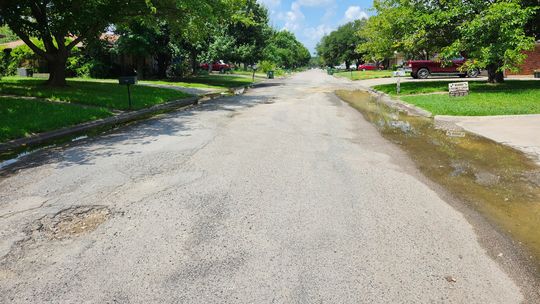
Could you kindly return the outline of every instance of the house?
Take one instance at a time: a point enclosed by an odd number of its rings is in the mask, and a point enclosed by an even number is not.
[[[540,70],[540,40],[537,40],[535,46],[534,50],[524,52],[527,56],[523,64],[519,66],[519,72],[507,72],[506,75],[533,75],[535,70]]]
[[[101,77],[108,76],[113,76],[126,75],[136,71],[138,72],[139,76],[156,74],[159,69],[157,60],[152,56],[139,57],[129,54],[119,53],[112,51],[120,36],[116,34],[108,32],[100,35],[100,39],[108,50],[102,59],[100,58],[106,70]],[[41,58],[35,56],[34,59],[28,60],[21,64],[21,66],[25,66],[34,67],[38,73],[48,73],[47,62]],[[25,45],[25,42],[21,40],[16,40],[9,42],[0,44],[0,50],[9,54],[15,48]],[[87,46],[81,42],[80,42],[76,45],[81,51]]]

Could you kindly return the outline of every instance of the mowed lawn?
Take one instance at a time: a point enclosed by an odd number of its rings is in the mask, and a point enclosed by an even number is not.
[[[238,75],[219,75],[214,74],[210,75],[205,75],[193,77],[184,78],[180,80],[144,80],[140,82],[142,83],[164,85],[176,86],[188,88],[216,89],[221,90],[225,90],[229,88],[244,86],[252,84],[253,82],[251,77],[249,77]]]
[[[427,110],[436,115],[475,116],[502,115],[535,114],[540,114],[540,81],[534,81],[508,80],[502,84],[490,84],[486,82],[469,82],[470,90],[469,96],[461,97],[451,97],[445,92],[448,92],[448,82],[414,82],[401,84],[401,99],[406,102],[417,106]],[[373,87],[377,90],[396,96],[395,84],[383,85]]]
[[[10,77],[5,77],[0,80],[0,94],[5,95],[12,95],[38,97],[58,101],[122,110],[128,109],[128,104],[127,89],[125,85],[120,85],[116,82],[79,79],[74,79],[68,80],[68,86],[64,87],[50,87],[45,85],[45,79]],[[133,109],[141,109],[172,100],[182,99],[191,96],[188,94],[174,89],[158,88],[139,85],[133,85],[131,90]]]
[[[54,103],[32,99],[22,98],[0,97],[0,142],[4,142],[13,139],[25,137],[33,134],[52,130],[78,124],[84,122],[107,117],[113,115],[110,111],[104,108],[86,108],[75,105]]]
[[[338,77],[343,77],[347,78],[351,80],[362,80],[380,78],[388,78],[392,77],[392,71],[382,70],[380,71],[352,71],[352,77],[350,71],[345,72],[338,72],[333,74]]]

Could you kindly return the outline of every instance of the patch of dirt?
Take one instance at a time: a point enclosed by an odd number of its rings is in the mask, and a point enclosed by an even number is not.
[[[62,210],[52,216],[45,216],[35,222],[31,229],[31,235],[35,238],[39,238],[44,237],[50,240],[57,239],[63,239],[77,236],[94,230],[101,224],[107,220],[110,216],[110,210],[103,206],[80,206]]]
[[[111,217],[111,211],[106,206],[80,206],[64,209],[55,214],[50,215],[46,215],[34,221],[25,229],[26,237],[13,243],[8,253],[0,257],[0,278],[7,275],[1,271],[9,268],[11,264],[23,259],[27,254],[29,250],[35,249],[39,247],[45,242],[59,240],[68,240],[95,230],[101,224]]]

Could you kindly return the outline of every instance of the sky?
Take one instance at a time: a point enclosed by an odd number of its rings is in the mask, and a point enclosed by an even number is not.
[[[257,0],[268,8],[270,16],[270,22],[273,27],[277,29],[286,29],[294,33],[298,39],[314,54],[316,45],[324,35],[329,33],[341,25],[345,23],[371,15],[370,9],[372,5],[372,0]]]

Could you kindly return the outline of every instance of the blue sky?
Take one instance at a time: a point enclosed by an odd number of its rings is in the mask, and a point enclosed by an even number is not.
[[[316,45],[321,37],[335,29],[340,25],[353,20],[366,17],[371,14],[369,11],[372,5],[372,0],[259,0],[259,2],[264,4],[269,10],[271,23],[276,29],[287,29],[294,33],[299,40],[313,53]]]

